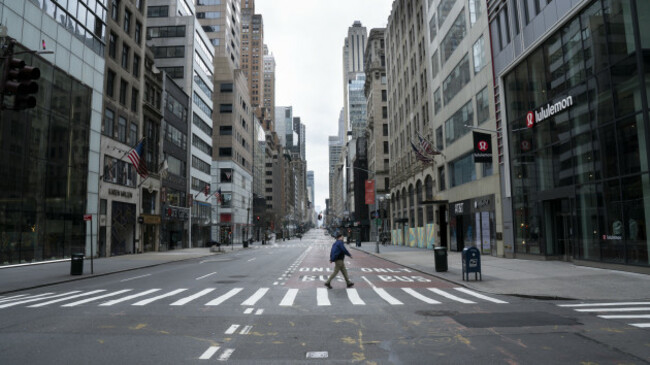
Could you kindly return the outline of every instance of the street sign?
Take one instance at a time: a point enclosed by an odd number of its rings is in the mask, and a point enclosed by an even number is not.
[[[85,221],[92,221],[92,215],[90,214],[84,214],[83,219]]]

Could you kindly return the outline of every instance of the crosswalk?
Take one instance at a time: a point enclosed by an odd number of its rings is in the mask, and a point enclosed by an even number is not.
[[[559,307],[570,308],[577,312],[584,313],[595,313],[599,318],[615,320],[624,320],[628,325],[640,328],[650,328],[650,302],[606,302],[602,303],[591,303],[569,304],[560,304]]]
[[[124,289],[116,290],[97,289],[85,291],[75,290],[58,293],[52,291],[41,293],[16,295],[0,298],[0,310],[15,307],[39,308],[53,306],[68,308],[86,305],[95,305],[99,307],[110,307],[118,305],[145,306],[155,303],[177,307],[193,304],[211,307],[232,303],[247,307],[253,307],[262,303],[267,306],[292,307],[297,305],[314,304],[319,307],[325,307],[347,303],[352,306],[362,306],[380,303],[396,306],[413,303],[435,305],[452,303],[475,304],[484,302],[500,304],[508,304],[508,302],[460,287],[443,289],[435,288],[378,288],[374,286],[368,288],[345,288],[345,295],[323,288],[292,289],[276,288],[259,288],[255,289],[233,288],[220,291],[216,288],[193,289],[179,288],[167,291],[160,288],[153,288],[145,290]],[[273,291],[273,295],[267,294]]]

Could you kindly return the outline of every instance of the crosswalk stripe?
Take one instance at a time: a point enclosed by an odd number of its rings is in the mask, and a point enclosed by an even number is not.
[[[57,298],[81,292],[79,291],[73,291],[65,293],[56,295],[45,296],[42,296],[37,298],[33,297],[30,299],[16,301],[0,305],[0,308],[5,308],[13,306],[42,300],[47,299]]]
[[[357,290],[356,289],[348,288],[347,291],[348,297],[350,301],[353,305],[366,305],[366,304],[360,297]]]
[[[611,306],[617,306],[622,305],[620,306],[635,305],[650,305],[650,302],[626,302],[614,303],[608,302],[610,303],[592,303],[570,304],[562,304],[557,306],[562,307],[590,307]]]
[[[420,300],[421,300],[429,304],[440,304],[442,303],[438,301],[425,296],[421,294],[410,288],[402,288],[405,292]]]
[[[575,311],[580,312],[623,312],[644,311],[650,311],[650,307],[628,307],[624,308],[597,308],[579,309],[575,309]]]
[[[23,298],[29,295],[27,294],[21,294],[19,295],[12,296],[8,297],[5,297],[0,300],[0,304],[1,303],[18,299],[19,298],[25,299]]]
[[[236,349],[228,348],[227,350],[226,348],[218,358],[217,360],[222,362],[227,361],[235,350]]]
[[[601,315],[597,316],[600,318],[607,319],[646,319],[650,318],[650,314],[645,314],[641,315]]]
[[[243,306],[254,306],[257,301],[259,300],[268,292],[269,288],[262,288],[258,290],[253,294],[253,295],[243,302],[240,304]]]
[[[279,305],[282,306],[292,306],[295,300],[296,296],[298,292],[298,289],[289,289],[282,300]]]
[[[151,298],[136,302],[137,303],[135,303],[131,305],[138,306],[143,306],[153,302],[157,300],[172,296],[184,291],[188,290],[186,289],[178,289],[171,292]]]
[[[460,287],[456,288],[453,288],[456,290],[467,294],[488,301],[500,304],[507,304],[508,302],[493,298],[490,297],[479,293],[477,293],[468,289]]]
[[[232,297],[244,289],[242,288],[234,288],[227,293],[205,304],[205,305],[210,306],[215,306],[219,305],[225,301]]]
[[[317,288],[317,305],[320,306],[330,306],[331,304],[329,300],[328,295],[327,289],[323,288]]]
[[[86,299],[63,305],[61,306],[64,307],[71,307],[83,304],[101,299],[117,295],[131,291],[133,289],[123,289],[125,290],[120,290],[116,292],[110,293],[95,297]]]
[[[630,324],[630,325],[641,328],[650,328],[650,323],[632,323],[634,324]]]
[[[378,288],[373,288],[373,289],[376,293],[390,304],[393,305],[403,305],[403,303],[395,298],[389,294],[384,289]]]
[[[221,348],[218,346],[210,346],[199,358],[199,359],[204,360],[208,360]]]
[[[253,313],[254,309],[255,308],[247,308],[244,312],[244,314],[249,314]]]
[[[91,295],[106,291],[103,289],[99,289],[101,290],[96,290],[85,293],[77,294],[72,296],[66,297],[61,298],[29,306],[27,307],[31,308],[35,308],[45,306],[51,304],[81,297]]]
[[[458,297],[436,288],[428,288],[428,290],[452,300],[453,300],[466,304],[475,304],[475,302]]]
[[[215,290],[215,288],[208,288],[190,296],[183,298],[172,303],[169,305],[176,306],[181,306],[186,304],[194,300],[211,292]]]
[[[236,330],[241,326],[237,324],[233,324],[223,333],[228,335],[233,334],[237,331]]]
[[[100,306],[111,306],[115,304],[139,297],[144,296],[157,291],[159,291],[162,289],[152,289],[146,291],[128,296],[110,301],[100,304]]]
[[[243,335],[247,335],[249,333],[253,326],[249,325],[245,326],[241,331],[240,334]]]

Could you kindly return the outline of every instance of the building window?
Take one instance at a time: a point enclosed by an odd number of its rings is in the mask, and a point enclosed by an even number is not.
[[[433,41],[435,38],[437,34],[436,17],[435,13],[434,13],[431,18],[429,22],[430,40],[431,41]]]
[[[129,133],[128,137],[127,144],[131,146],[135,146],[138,141],[138,125],[135,123],[130,123],[129,129]]]
[[[119,17],[119,0],[112,0],[111,3],[112,4],[111,9],[111,18],[116,22],[118,21]]]
[[[232,126],[220,126],[219,129],[219,134],[222,135],[232,135]]]
[[[212,137],[212,133],[213,133],[212,127],[207,123],[200,118],[196,113],[193,113],[193,124],[198,127],[198,128],[209,136]]]
[[[437,8],[438,16],[438,26],[442,27],[443,24],[450,12],[454,5],[456,1],[457,0],[441,0]]]
[[[119,160],[115,158],[105,155],[104,158],[104,164],[103,181],[115,184],[117,184],[129,187],[136,187],[135,170],[131,164],[123,160]]]
[[[432,78],[435,78],[437,75],[440,69],[439,64],[438,50],[436,50],[433,54],[431,59],[432,67]]]
[[[197,19],[219,19],[221,16],[221,12],[216,11],[213,11],[209,12],[197,12],[196,15]]]
[[[232,148],[219,148],[219,157],[231,157],[232,155]]]
[[[434,93],[434,114],[438,114],[438,113],[442,108],[441,92],[440,88],[437,88]]]
[[[233,90],[233,83],[221,83],[220,86],[220,91],[223,92],[232,92]]]
[[[140,22],[136,21],[134,35],[135,42],[140,46],[141,40],[142,25]]]
[[[139,78],[140,74],[139,75],[140,58],[138,55],[134,54],[133,59],[133,67],[132,71],[133,75],[137,78]]]
[[[437,150],[441,151],[444,149],[443,136],[443,130],[442,126],[440,126],[436,128],[435,136],[436,134],[436,146]]]
[[[388,124],[384,123],[382,126],[383,130],[382,131],[382,135],[384,136],[388,136],[389,131],[388,126]]]
[[[383,144],[383,150],[384,154],[388,154],[389,152],[389,146],[388,141],[384,141]]]
[[[383,106],[382,109],[382,117],[383,119],[387,119],[388,117],[388,108],[385,106]]]
[[[458,92],[469,82],[470,78],[470,72],[468,55],[466,54],[456,67],[452,70],[443,83],[443,97],[445,105],[449,103]]]
[[[385,102],[387,101],[387,90],[381,90],[382,96],[382,101]]]
[[[444,166],[438,168],[438,174],[439,190],[442,191],[446,190],[446,180]]]
[[[475,164],[473,160],[473,155],[470,153],[456,160],[449,163],[450,175],[450,187],[455,187],[476,180],[476,173]]]
[[[153,47],[154,57],[157,58],[183,58],[184,54],[185,46],[168,46],[166,47],[162,46],[159,47]]]
[[[109,56],[114,59],[116,59],[116,49],[117,35],[116,35],[112,32],[110,32],[109,37]]]
[[[130,28],[131,16],[131,12],[125,9],[124,15],[124,19],[123,28],[125,33],[130,34]]]
[[[486,66],[486,61],[485,54],[484,39],[482,35],[473,45],[474,67],[474,72],[475,74],[482,70]]]
[[[489,104],[488,87],[484,87],[476,96],[476,102],[477,106],[476,111],[478,124],[481,124],[489,119]]]
[[[126,118],[125,118],[121,116],[118,118],[117,139],[117,140],[123,143],[127,143],[126,136],[127,138],[126,131],[127,123]]]
[[[102,133],[107,136],[112,138],[113,136],[114,130],[115,116],[114,112],[110,109],[106,108],[105,110],[104,117],[104,122],[102,128]]]
[[[147,9],[147,17],[151,18],[164,17],[168,17],[169,10],[169,6],[164,5],[166,6],[149,6]]]
[[[107,96],[112,97],[114,96],[114,87],[115,79],[116,75],[115,72],[109,69],[107,75],[107,79],[106,92]]]
[[[138,111],[138,107],[139,101],[138,102],[139,93],[138,89],[134,88],[132,88],[131,99],[131,109],[133,112],[137,112]]]
[[[461,12],[458,16],[445,36],[440,46],[441,50],[441,54],[442,64],[446,62],[457,48],[465,37],[466,33],[465,13]]]
[[[180,66],[176,67],[159,67],[159,69],[167,73],[172,79],[184,78],[184,68],[183,66]]]
[[[120,82],[120,89],[119,102],[124,106],[126,106],[127,94],[128,84],[125,79],[121,79]]]
[[[465,127],[465,125],[474,125],[473,120],[473,111],[472,102],[471,100],[453,114],[450,118],[445,121],[445,129],[446,145],[448,146],[461,137],[469,133],[470,129]]]
[[[233,111],[233,109],[232,104],[220,104],[220,113],[232,113]]]
[[[128,47],[126,43],[123,43],[122,53],[121,66],[126,70],[128,70],[129,56],[130,49],[129,46]]]
[[[481,4],[481,0],[469,0],[469,7],[470,23],[470,27],[474,25],[481,15],[482,13]]]
[[[147,29],[147,39],[160,38],[172,38],[185,37],[186,31],[185,25],[178,26],[171,26],[149,27]]]

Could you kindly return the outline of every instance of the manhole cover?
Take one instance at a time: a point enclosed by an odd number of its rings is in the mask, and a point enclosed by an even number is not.
[[[311,359],[319,359],[328,358],[328,352],[326,351],[314,351],[312,352],[307,352],[306,354],[306,358]]]
[[[551,314],[543,312],[521,312],[519,313],[483,313],[459,314],[451,317],[457,322],[466,327],[473,328],[508,327],[552,326],[557,325],[577,325],[582,324],[573,319]]]

